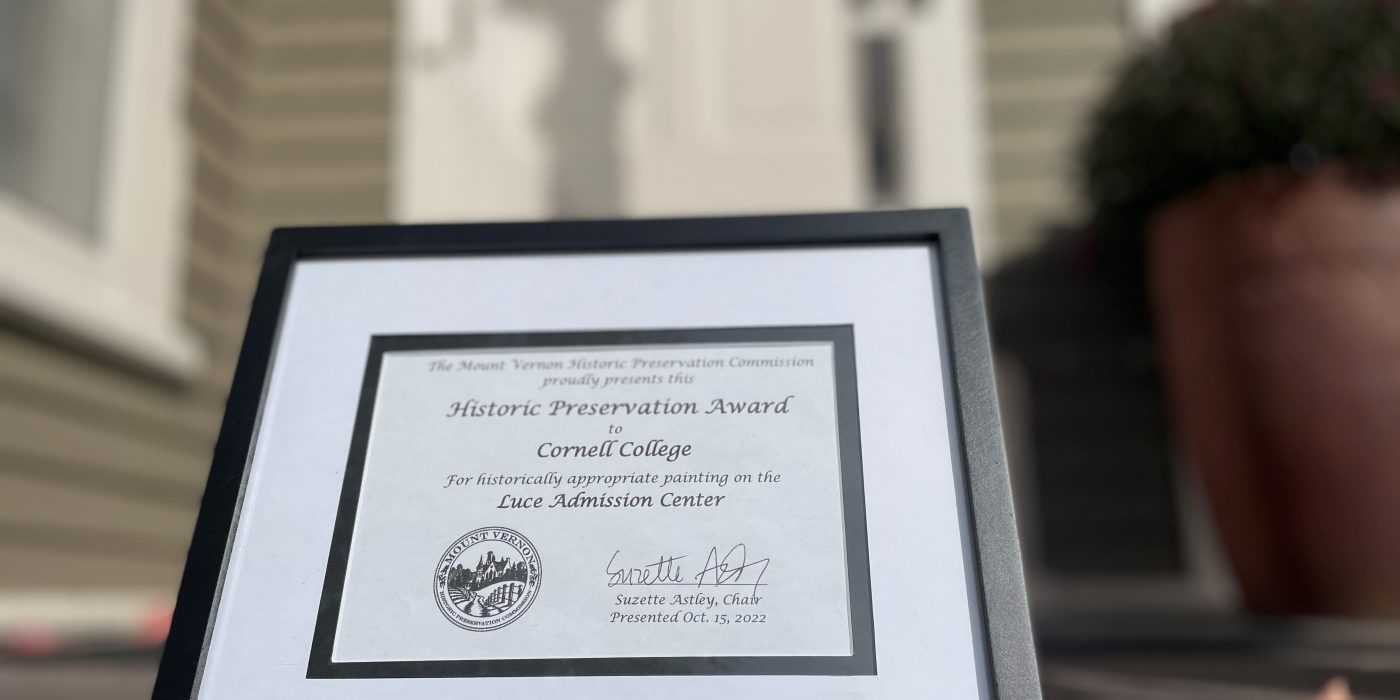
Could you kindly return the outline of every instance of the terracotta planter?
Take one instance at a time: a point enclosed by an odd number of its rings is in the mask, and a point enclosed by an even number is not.
[[[1227,549],[1250,607],[1259,613],[1400,614],[1400,189],[1362,191],[1331,172],[1304,178],[1267,172],[1220,183],[1162,209],[1149,225],[1149,262],[1155,315],[1176,422],[1201,473]]]

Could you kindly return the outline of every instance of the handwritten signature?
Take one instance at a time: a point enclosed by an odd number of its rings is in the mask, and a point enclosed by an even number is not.
[[[662,555],[652,562],[639,566],[619,566],[617,562],[622,550],[615,550],[607,565],[608,587],[625,586],[663,586],[692,585],[696,587],[751,586],[756,594],[760,586],[764,586],[763,579],[771,560],[767,558],[750,561],[746,545],[740,542],[721,555],[719,547],[711,547],[701,570],[687,579],[680,563],[687,555]]]

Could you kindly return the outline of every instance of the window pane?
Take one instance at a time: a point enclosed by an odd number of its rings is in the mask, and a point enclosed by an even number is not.
[[[115,0],[0,0],[0,189],[72,225],[86,237],[95,237],[102,177],[105,128],[108,121],[107,94],[118,4]]]
[[[898,94],[898,48],[893,37],[877,35],[865,38],[859,46],[860,72],[862,79],[862,98],[861,102],[869,184],[872,203],[878,206],[892,206],[900,204],[903,198],[902,174]]]

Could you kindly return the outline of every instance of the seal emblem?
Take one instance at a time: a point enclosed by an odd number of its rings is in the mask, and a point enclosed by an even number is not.
[[[537,550],[522,534],[506,528],[486,527],[471,531],[452,543],[437,563],[434,579],[434,596],[440,610],[449,621],[461,628],[473,631],[491,631],[506,626],[523,615],[537,596],[540,584],[540,562]]]

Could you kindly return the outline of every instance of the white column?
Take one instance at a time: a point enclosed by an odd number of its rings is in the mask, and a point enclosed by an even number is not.
[[[914,15],[904,38],[904,96],[907,146],[908,205],[920,207],[965,206],[971,209],[979,262],[984,267],[996,260],[994,223],[990,204],[984,126],[983,83],[980,61],[980,24],[975,0],[926,0],[926,8]]]

